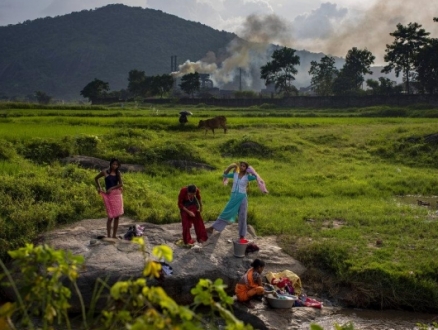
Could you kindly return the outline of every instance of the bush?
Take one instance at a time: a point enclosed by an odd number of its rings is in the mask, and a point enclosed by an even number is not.
[[[88,136],[84,135],[84,136],[77,137],[75,142],[76,152],[81,155],[93,155],[96,153],[99,142],[99,138],[96,136]]]
[[[4,140],[0,140],[0,161],[9,160],[10,160],[16,157],[17,155],[15,148],[13,144],[9,142]]]
[[[233,139],[229,140],[223,144],[220,148],[221,152],[225,154],[233,156],[252,157],[270,157],[273,153],[269,148],[257,142],[249,140],[249,138],[245,138],[241,140],[237,139]]]
[[[21,153],[24,157],[36,163],[40,164],[44,164],[51,163],[62,158],[65,158],[71,154],[71,146],[67,138],[62,141],[56,141],[40,139],[34,139],[27,143],[24,147]]]

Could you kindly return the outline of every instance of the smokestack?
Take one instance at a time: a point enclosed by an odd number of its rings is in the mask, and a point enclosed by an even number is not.
[[[178,71],[177,66],[177,57],[178,56],[175,55],[171,56],[171,72],[175,72]]]

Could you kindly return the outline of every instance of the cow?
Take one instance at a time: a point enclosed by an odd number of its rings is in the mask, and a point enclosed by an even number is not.
[[[206,135],[208,130],[211,129],[214,135],[214,129],[217,128],[221,127],[224,129],[224,133],[228,132],[227,131],[226,121],[226,117],[224,116],[217,116],[215,117],[210,119],[202,120],[199,121],[198,128],[204,128],[205,130],[205,135]]]

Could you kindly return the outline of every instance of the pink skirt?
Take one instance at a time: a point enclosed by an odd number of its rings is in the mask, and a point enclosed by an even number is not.
[[[120,216],[124,214],[123,199],[122,193],[121,189],[113,189],[115,190],[111,190],[109,193],[99,192],[102,197],[105,205],[106,211],[108,218],[115,218]]]

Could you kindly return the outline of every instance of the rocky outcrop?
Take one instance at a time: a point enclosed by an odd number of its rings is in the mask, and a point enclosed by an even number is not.
[[[82,167],[88,169],[94,169],[101,170],[105,169],[109,167],[109,160],[105,160],[93,157],[80,155],[76,155],[74,156],[66,157],[60,160],[65,164],[72,163],[77,164]],[[139,172],[144,171],[144,166],[135,164],[124,164],[122,163],[120,167],[120,172]]]
[[[305,268],[299,262],[283,252],[276,242],[276,237],[272,236],[264,237],[257,237],[253,228],[249,227],[249,238],[261,249],[257,252],[251,253],[242,258],[234,257],[233,240],[237,238],[238,233],[237,224],[229,225],[222,233],[215,232],[202,247],[188,249],[175,244],[181,237],[181,223],[158,225],[136,222],[145,227],[145,237],[148,252],[156,245],[166,244],[173,249],[174,259],[170,264],[173,269],[173,274],[165,277],[163,282],[159,283],[174,300],[181,304],[188,304],[194,301],[190,291],[201,278],[215,279],[222,278],[227,286],[229,294],[233,296],[233,289],[238,279],[249,267],[253,259],[258,258],[263,259],[266,263],[265,271],[278,272],[287,269],[301,275],[305,272]],[[106,229],[106,219],[89,219],[72,224],[63,228],[54,230],[41,237],[41,241],[55,248],[69,250],[74,253],[85,257],[85,266],[78,279],[78,285],[86,305],[91,300],[94,287],[98,278],[103,279],[110,285],[119,280],[140,277],[144,266],[143,256],[138,250],[137,245],[125,240],[104,238],[96,239],[100,235],[105,235]],[[252,324],[259,329],[294,329],[292,326],[297,319],[310,318],[319,316],[323,313],[329,313],[329,309],[317,310],[306,308],[295,308],[287,310],[275,310],[261,302],[256,304],[256,309],[249,309],[237,303],[234,310],[237,317]],[[119,234],[123,234],[134,221],[127,218],[121,218],[119,228]],[[196,237],[193,231],[192,236]]]

